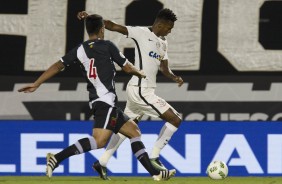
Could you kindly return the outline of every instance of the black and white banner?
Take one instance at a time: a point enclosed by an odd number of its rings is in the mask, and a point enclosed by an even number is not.
[[[33,81],[44,70],[67,52],[86,38],[83,22],[77,20],[76,15],[78,11],[85,10],[90,13],[102,14],[105,19],[110,19],[121,24],[151,26],[158,11],[163,8],[170,8],[177,14],[178,19],[172,32],[168,37],[170,65],[173,70],[185,80],[185,84],[181,88],[158,73],[158,86],[156,93],[165,99],[182,114],[184,120],[209,121],[249,121],[281,121],[282,92],[282,40],[281,36],[282,28],[280,17],[282,9],[282,1],[246,0],[180,0],[176,1],[164,0],[154,1],[106,0],[102,3],[98,0],[83,0],[79,1],[63,0],[11,0],[1,2],[0,13],[0,119],[13,119],[84,120],[91,119],[87,99],[86,85],[82,78],[79,67],[67,70],[41,86],[37,92],[30,94],[21,94],[17,92],[18,88]],[[107,31],[106,38],[115,42],[128,58],[134,62],[133,41],[119,34]],[[124,107],[126,99],[125,92],[125,86],[130,77],[118,71],[117,80],[117,92],[119,96],[120,106]]]

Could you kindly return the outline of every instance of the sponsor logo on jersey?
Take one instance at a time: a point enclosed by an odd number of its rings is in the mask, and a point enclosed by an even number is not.
[[[161,60],[162,58],[160,55],[153,51],[151,51],[150,53],[149,51],[149,56],[156,59]]]

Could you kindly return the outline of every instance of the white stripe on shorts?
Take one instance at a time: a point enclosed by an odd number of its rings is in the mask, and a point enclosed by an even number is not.
[[[106,129],[107,126],[109,121],[110,115],[112,111],[113,107],[110,107],[108,111],[108,112],[105,123],[103,129]]]

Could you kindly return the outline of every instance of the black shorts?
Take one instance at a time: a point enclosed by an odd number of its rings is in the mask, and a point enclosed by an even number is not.
[[[121,127],[130,119],[121,109],[117,107],[113,107],[106,103],[101,101],[97,101],[92,104],[92,110],[94,117],[94,123],[93,127],[96,128],[101,128],[110,130],[114,132],[114,133],[118,133]]]

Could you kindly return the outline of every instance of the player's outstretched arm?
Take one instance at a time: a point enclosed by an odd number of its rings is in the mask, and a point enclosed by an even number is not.
[[[171,70],[168,65],[168,60],[162,60],[160,66],[160,71],[167,77],[171,79],[177,83],[178,83],[179,88],[180,87],[182,86],[184,82],[182,78],[180,76],[176,76]]]
[[[65,68],[64,67],[63,62],[59,61],[55,63],[48,68],[34,83],[30,84],[19,89],[18,88],[18,92],[30,93],[33,92],[44,82],[58,73]]]
[[[118,32],[125,35],[128,35],[128,31],[126,27],[126,26],[118,24],[110,20],[104,20],[105,28],[108,30]],[[77,17],[79,20],[83,20],[87,18],[88,14],[87,12],[83,11],[79,12],[78,11]]]
[[[139,70],[133,65],[129,62],[128,62],[122,67],[123,71],[124,71],[129,74],[138,76],[140,78],[146,78],[146,76],[144,72],[145,71],[141,71]]]
[[[128,31],[126,27],[126,26],[118,24],[110,20],[104,20],[105,28],[108,30],[118,32],[124,35],[128,35]]]

